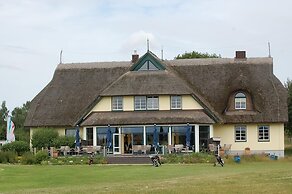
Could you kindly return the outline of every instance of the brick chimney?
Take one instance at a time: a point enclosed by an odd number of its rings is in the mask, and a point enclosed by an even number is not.
[[[236,51],[235,59],[246,59],[246,51]]]
[[[139,55],[138,55],[136,50],[134,50],[134,54],[132,54],[132,63],[136,63],[139,59]]]

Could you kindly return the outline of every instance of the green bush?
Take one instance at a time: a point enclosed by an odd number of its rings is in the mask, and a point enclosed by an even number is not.
[[[204,153],[192,153],[190,154],[168,154],[162,157],[162,162],[165,163],[183,163],[187,164],[194,163],[206,163],[213,162],[215,157],[212,155]]]
[[[44,161],[49,159],[48,152],[46,151],[38,151],[35,156],[36,162],[37,164],[41,164],[43,160]]]
[[[0,163],[16,163],[17,161],[17,154],[15,152],[11,151],[1,151],[0,154]]]
[[[54,147],[55,146],[53,142],[54,140],[55,139],[59,137],[58,133],[55,129],[47,128],[41,128],[33,132],[32,139],[32,143],[33,147],[35,147],[41,149],[43,146],[43,148],[47,148]]]
[[[30,147],[29,149],[29,144],[27,142],[21,141],[17,141],[13,142],[3,145],[2,148],[3,151],[11,151],[15,152],[19,155],[21,155],[25,152],[29,151]]]
[[[71,136],[62,136],[55,138],[53,141],[54,146],[56,147],[65,146],[74,147],[75,137]]]
[[[285,156],[292,156],[292,147],[286,147],[284,151],[285,152]]]
[[[36,164],[36,158],[31,152],[27,152],[23,154],[21,159],[21,163],[24,164],[29,164],[27,165]]]

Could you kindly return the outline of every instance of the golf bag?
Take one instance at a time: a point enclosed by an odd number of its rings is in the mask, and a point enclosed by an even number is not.
[[[156,154],[155,155],[151,155],[150,158],[152,162],[153,166],[158,167],[160,165],[161,165],[160,157]]]
[[[216,166],[218,164],[222,166],[223,168],[224,164],[224,160],[220,157],[222,156],[218,155],[216,157],[216,161],[214,162],[214,166]]]

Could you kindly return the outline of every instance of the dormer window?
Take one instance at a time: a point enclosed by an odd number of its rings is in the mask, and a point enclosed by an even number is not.
[[[145,63],[140,67],[142,68],[138,69],[138,71],[142,71],[153,70],[160,70],[149,60],[145,61]]]
[[[235,97],[235,109],[238,110],[245,110],[246,108],[246,95],[244,93],[240,92],[236,94]]]
[[[147,53],[137,60],[137,56],[134,61],[134,59],[132,59],[133,64],[130,70],[133,71],[152,71],[165,70],[165,68],[163,64],[161,63],[162,61],[155,56],[152,52],[148,51]]]

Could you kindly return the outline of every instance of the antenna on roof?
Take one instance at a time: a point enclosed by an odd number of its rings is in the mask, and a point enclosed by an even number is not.
[[[163,60],[163,47],[162,45],[161,52],[161,60]]]
[[[147,52],[149,52],[149,39],[147,37]]]
[[[61,49],[60,56],[60,64],[62,64],[62,53],[63,51]]]
[[[271,56],[270,43],[269,41],[268,44],[268,49],[269,53],[268,57],[272,57]]]

